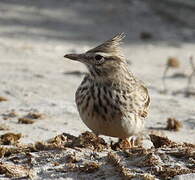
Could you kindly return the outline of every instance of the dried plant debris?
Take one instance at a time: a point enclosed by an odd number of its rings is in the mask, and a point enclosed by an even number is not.
[[[115,153],[108,153],[107,158],[108,163],[110,163],[114,166],[116,171],[118,171],[123,178],[124,179],[130,179],[135,178],[147,180],[155,180],[155,176],[149,173],[141,172],[138,170],[126,167],[125,166],[123,163],[124,163],[121,158],[120,156]]]
[[[168,149],[170,150],[165,153],[172,156],[173,156],[177,158],[181,158],[189,160],[188,161],[193,163],[195,160],[195,145],[191,144],[184,144],[186,143],[182,144],[178,145],[178,144],[174,147],[171,148],[173,149]],[[194,170],[195,168],[195,163],[194,165]]]
[[[63,134],[55,136],[54,138],[48,140],[47,143],[48,144],[53,145],[55,147],[62,148],[69,147],[73,147],[73,142],[77,139],[76,137],[66,133],[63,133]]]
[[[38,152],[39,151],[34,144],[23,145],[17,144],[18,145],[14,147],[12,146],[0,146],[0,157],[7,157],[16,155],[20,153]]]
[[[97,137],[94,133],[86,131],[87,132],[82,133],[80,136],[76,137],[72,135],[64,133],[61,135],[59,135],[47,141],[47,143],[52,144],[53,144],[60,147],[81,148],[86,148],[95,151],[99,151],[107,150],[109,147],[107,143],[105,142],[103,138]]]
[[[74,172],[79,170],[79,168],[77,164],[74,163],[67,163],[65,164],[65,168],[60,168],[60,169],[57,169],[58,172]],[[65,169],[66,168],[66,169]]]
[[[31,119],[41,119],[45,116],[41,113],[35,112],[31,112],[29,113],[24,117]]]
[[[0,96],[0,102],[7,101],[8,101],[8,99],[2,96]]]
[[[99,151],[101,151],[107,149],[108,147],[107,143],[105,142],[103,138],[97,137],[94,133],[86,131],[87,132],[82,133],[79,137],[74,140],[76,141],[73,141],[73,146],[88,148],[92,150]]]
[[[29,113],[23,117],[19,118],[18,121],[19,124],[33,124],[35,121],[35,119],[40,119],[44,117],[44,115],[40,113],[33,113],[31,112]]]
[[[108,153],[107,158],[108,162],[109,162],[116,167],[118,167],[119,170],[122,166],[120,163],[121,162],[121,158],[115,153]]]
[[[13,145],[17,144],[19,140],[22,136],[19,132],[19,134],[11,133],[7,133],[0,136],[0,144],[5,145]]]
[[[125,178],[133,178],[133,173],[129,171],[124,166],[121,162],[122,161],[120,156],[115,153],[108,153],[107,158],[108,163],[110,163],[114,166],[116,171],[117,171]]]
[[[167,66],[172,68],[176,68],[180,67],[180,60],[179,62],[178,58],[174,57],[169,57],[167,60]]]
[[[100,164],[96,162],[88,162],[86,163],[82,166],[79,167],[79,170],[82,172],[88,173],[92,173],[98,170],[99,170],[100,166]]]
[[[0,162],[0,174],[4,174],[9,177],[12,178],[32,178],[34,175],[33,171],[30,169],[24,166],[12,164],[10,163],[6,163]]]
[[[137,162],[136,166],[142,167],[155,166],[159,164],[160,162],[159,158],[157,158],[159,157],[155,155],[154,152],[150,152],[152,153],[149,153],[144,156],[143,155],[142,153],[143,158],[140,158],[142,159],[138,162]]]
[[[51,143],[40,142],[36,142],[32,147],[33,150],[37,151],[52,150],[59,149],[63,149],[65,148],[61,146],[54,143],[49,144]]]
[[[167,60],[165,68],[162,79],[164,88],[163,92],[166,92],[167,90],[167,89],[165,81],[167,74],[168,70],[171,68],[179,68],[180,66],[180,61],[175,57],[169,57]]]
[[[38,142],[34,144],[26,144],[28,145],[17,144],[17,146],[0,146],[0,157],[4,157],[0,164],[0,173],[5,176],[14,177],[28,177],[31,171],[30,167],[36,167],[36,173],[39,179],[44,179],[43,177],[51,176],[57,178],[63,177],[69,173],[75,174],[74,178],[78,176],[84,179],[102,177],[104,180],[108,178],[113,179],[117,178],[130,179],[134,178],[136,179],[153,180],[157,178],[160,179],[170,179],[177,175],[189,173],[195,173],[195,145],[187,143],[176,143],[171,141],[167,138],[154,135],[150,135],[151,139],[154,144],[154,148],[148,149],[141,147],[136,147],[122,151],[121,149],[113,151],[110,146],[90,132],[86,132],[77,137],[65,133],[57,136],[45,142]],[[16,170],[14,172],[14,165]],[[11,168],[7,168],[8,165]]]
[[[18,121],[19,124],[33,124],[35,121],[31,119],[27,118],[19,118]]]
[[[73,136],[65,133],[54,137],[55,138],[50,139],[46,142],[37,142],[31,147],[36,151],[46,150],[59,149],[66,149],[67,147],[77,149],[77,147],[81,148],[85,148],[96,151],[101,151],[106,149],[107,151],[108,146],[103,139],[98,137],[94,134],[89,132],[84,132],[86,133],[83,133],[78,137]]]
[[[159,136],[152,134],[150,134],[150,137],[153,144],[155,148],[157,148],[165,146],[171,146],[175,144],[175,143],[171,141],[166,137]]]
[[[97,137],[94,133],[86,131],[87,132],[82,133],[79,137],[77,137],[64,133],[61,135],[57,136],[52,139],[49,140],[48,143],[53,143],[58,145],[61,146],[75,148],[77,147],[82,148],[87,148],[96,151],[102,151],[106,149],[106,150],[108,149],[108,145],[104,140],[103,138]]]
[[[166,129],[169,130],[174,131],[178,131],[183,127],[182,123],[174,118],[168,118],[167,121],[167,125]]]
[[[65,163],[65,168],[60,168],[56,170],[59,172],[76,172],[89,173],[93,173],[99,170],[101,166],[101,164],[97,162],[86,162],[78,164],[73,163],[71,162],[67,162],[69,163]]]
[[[6,153],[7,149],[6,147],[0,146],[0,158],[4,157]]]
[[[68,154],[66,157],[66,161],[69,163],[76,163],[80,161],[81,161],[81,157],[80,159],[75,152],[74,153]]]
[[[180,166],[171,167],[170,165],[168,166],[169,165],[164,165],[162,166],[158,169],[156,169],[154,170],[154,174],[161,178],[162,179],[168,179],[172,178],[177,175],[186,174],[190,173],[195,172],[195,171],[192,171],[188,169],[180,167]]]
[[[195,171],[195,167],[192,160],[193,159],[195,158],[195,145],[189,144],[176,144],[176,143],[171,147],[163,146],[162,148],[152,149],[144,151],[143,152],[145,153],[129,153],[127,157],[126,155],[126,160],[122,161],[121,157],[114,158],[115,160],[115,164],[121,164],[122,162],[128,167],[133,167],[135,168],[134,171],[134,176],[132,177],[137,177],[135,178],[141,177],[140,174],[145,175],[146,172],[150,175],[149,177],[154,179],[156,177],[164,179],[170,179],[170,177],[175,177],[173,176],[183,174],[190,173],[194,173]],[[144,168],[148,169],[143,173]],[[139,167],[139,171],[135,167]],[[131,172],[134,170],[131,168]],[[116,168],[119,169],[121,168]]]

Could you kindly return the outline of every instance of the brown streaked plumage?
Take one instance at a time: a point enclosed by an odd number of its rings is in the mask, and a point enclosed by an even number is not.
[[[82,54],[66,54],[64,57],[81,62],[85,64],[89,72],[84,78],[76,92],[75,99],[80,116],[84,123],[97,135],[105,135],[125,139],[130,145],[130,137],[139,133],[144,129],[144,119],[147,115],[150,100],[147,89],[143,83],[136,78],[134,76],[128,69],[127,63],[121,51],[120,47],[124,34],[121,33],[115,36],[111,39],[96,47]]]

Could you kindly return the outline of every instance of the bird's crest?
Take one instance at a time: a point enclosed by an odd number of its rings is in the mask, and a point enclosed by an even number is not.
[[[121,50],[120,46],[125,36],[124,33],[121,33],[114,36],[114,37],[106,41],[100,45],[86,52],[89,53],[97,53],[95,52],[107,53],[112,54],[119,55],[121,54]]]

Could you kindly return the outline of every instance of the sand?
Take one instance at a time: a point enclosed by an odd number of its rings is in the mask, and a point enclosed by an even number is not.
[[[146,132],[158,134],[162,136],[166,136],[171,140],[178,143],[184,142],[195,144],[195,97],[193,94],[186,98],[186,90],[188,81],[188,77],[192,71],[189,61],[189,57],[195,54],[194,36],[195,32],[193,28],[180,22],[176,22],[166,18],[151,8],[149,2],[135,1],[116,1],[114,5],[110,0],[106,2],[102,1],[86,2],[87,6],[81,1],[72,2],[68,0],[59,2],[49,0],[43,1],[6,1],[0,2],[0,78],[0,96],[5,99],[0,102],[0,135],[10,132],[15,133],[21,133],[22,136],[19,142],[23,144],[34,143],[38,141],[45,141],[57,135],[67,133],[77,136],[89,129],[82,123],[77,112],[74,100],[74,94],[86,71],[85,65],[62,58],[65,53],[82,52],[95,46],[119,32],[126,32],[126,38],[123,45],[124,53],[129,63],[129,69],[138,77],[145,82],[148,87],[151,98],[151,103],[149,116],[146,120]],[[167,93],[162,93],[163,89],[162,77],[165,69],[168,57],[176,57],[180,63],[179,68],[170,68],[166,79]],[[182,123],[182,127],[177,131],[166,130],[168,118],[174,118]],[[28,117],[29,113],[41,114],[39,118],[34,118],[32,124],[24,124],[18,122],[19,118],[24,118]],[[56,178],[66,179],[70,178],[75,179],[79,177],[72,172],[65,175],[60,175]],[[52,173],[46,176],[43,168],[42,173],[38,172],[37,179],[52,178]],[[58,156],[62,157],[75,150],[69,149]],[[149,33],[149,38],[145,37],[140,38],[140,33]],[[190,88],[193,93],[195,87],[193,79]],[[112,139],[111,138],[102,136],[109,143]],[[106,173],[106,178],[111,179],[114,177]],[[98,178],[103,177],[102,172],[98,172]],[[5,158],[3,162],[10,162],[9,158]],[[36,168],[40,168],[42,164],[38,164]],[[36,156],[42,155],[39,151]],[[45,165],[48,170],[47,162]],[[117,174],[115,179],[119,178]],[[83,178],[89,177],[84,175]]]

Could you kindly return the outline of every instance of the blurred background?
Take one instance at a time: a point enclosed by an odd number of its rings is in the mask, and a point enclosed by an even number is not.
[[[38,0],[33,1],[29,0],[2,0],[0,5],[1,15],[1,36],[12,38],[23,39],[66,41],[89,41],[104,40],[115,33],[122,32],[127,33],[127,40],[131,43],[135,43],[140,42],[140,33],[146,32],[151,33],[151,39],[156,42],[181,41],[193,41],[195,24],[194,9],[195,7],[194,0],[188,0],[184,1],[180,0],[167,0],[159,1],[151,0],[141,1],[131,0],[113,1],[109,0],[105,2],[102,0],[98,1],[94,0],[78,1],[64,0],[60,1],[52,0],[46,0],[42,1]]]
[[[168,136],[177,141],[184,141],[195,143],[195,103],[193,87],[195,83],[191,77],[194,71],[190,61],[195,55],[195,0],[117,0],[113,1],[93,0],[78,1],[68,0],[0,0],[0,97],[1,95],[0,109],[1,127],[6,126],[7,128],[1,128],[0,134],[7,132],[15,132],[23,134],[22,141],[26,143],[38,140],[44,140],[61,133],[65,132],[77,135],[87,129],[79,118],[74,101],[74,94],[82,79],[86,68],[81,64],[69,61],[63,58],[65,53],[83,52],[114,36],[116,33],[125,32],[126,38],[123,45],[124,53],[129,64],[129,68],[132,72],[146,83],[149,88],[151,96],[151,111],[146,123],[149,130],[157,131]],[[38,113],[43,114],[43,118],[36,120],[30,125],[19,122],[19,118],[25,117],[30,113]],[[167,118],[174,118],[182,123],[182,128],[177,132],[173,130],[167,130]],[[178,65],[173,65],[167,62],[171,57]],[[166,70],[167,66],[169,67],[165,77],[163,79],[163,74]],[[186,91],[190,89],[190,93]],[[33,137],[31,133],[33,129]]]

